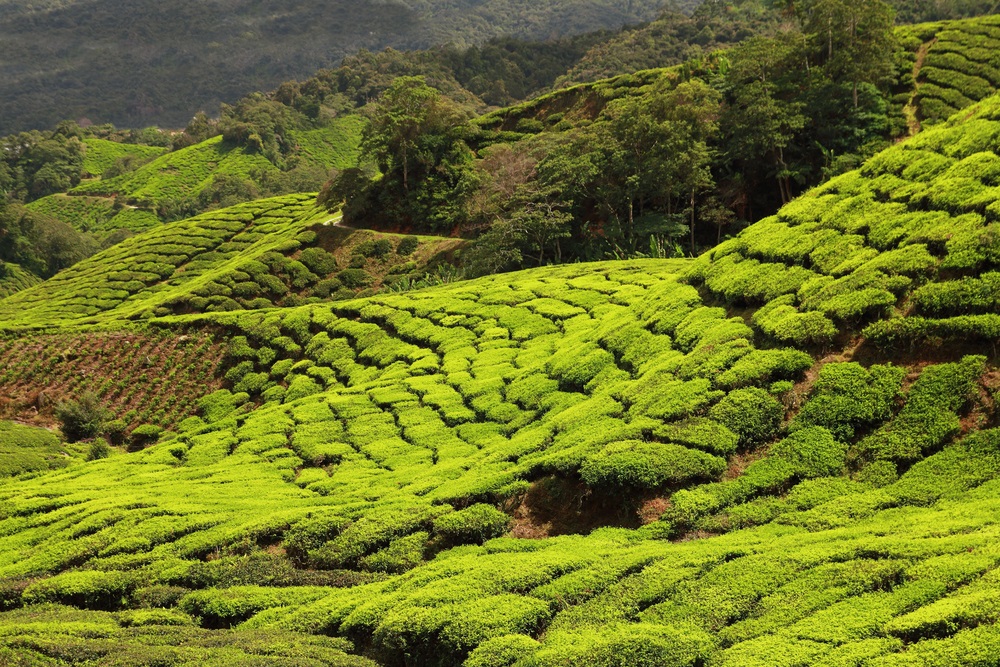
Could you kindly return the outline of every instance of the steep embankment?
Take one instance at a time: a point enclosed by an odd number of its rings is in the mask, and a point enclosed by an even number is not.
[[[152,655],[165,664],[251,654],[319,660],[315,634],[341,637],[323,650],[359,652],[383,665],[790,665],[990,665],[1000,640],[996,603],[1000,504],[1000,434],[997,427],[996,296],[1000,98],[994,96],[805,196],[694,262],[607,262],[534,270],[406,293],[259,311],[178,315],[147,323],[166,332],[210,330],[228,335],[227,388],[203,398],[200,417],[188,419],[150,449],[3,485],[0,494],[0,575],[3,579],[0,647],[74,663],[84,654],[114,661]],[[0,301],[14,324],[56,317],[40,305],[22,315]],[[104,317],[148,311],[110,304]]]

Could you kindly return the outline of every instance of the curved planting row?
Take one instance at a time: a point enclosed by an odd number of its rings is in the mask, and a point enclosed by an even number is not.
[[[921,343],[989,343],[997,338],[1000,326],[991,289],[1000,260],[997,249],[1000,211],[1000,157],[993,151],[1000,136],[1000,98],[983,101],[963,115],[879,154],[860,170],[838,177],[701,257],[687,275],[689,281],[702,285],[725,304],[754,307],[752,323],[759,332],[783,343],[823,346],[861,329],[867,342],[888,350],[908,350]]]
[[[655,260],[566,265],[397,294],[291,308],[164,317],[151,323],[171,332],[212,330],[227,335],[226,388],[202,397],[199,412],[147,449],[0,485],[0,607],[0,649],[80,663],[57,647],[68,641],[77,653],[115,660],[114,641],[146,645],[161,664],[182,664],[211,636],[226,649],[308,664],[317,649],[308,637],[337,637],[329,647],[389,665],[542,666],[935,666],[993,664],[1000,641],[997,610],[1000,521],[1000,379],[995,362],[998,249],[1000,99],[993,98],[819,188],[692,263]],[[585,526],[571,520],[582,506],[595,520]],[[81,624],[52,627],[61,617]]]
[[[985,434],[939,451],[960,431],[984,372],[982,357],[929,367],[911,377],[892,365],[827,364],[803,391],[793,385],[813,364],[812,356],[786,347],[757,348],[754,329],[676,279],[683,262],[643,261],[536,270],[413,293],[276,311],[169,318],[159,326],[226,329],[230,335],[228,389],[203,398],[200,412],[151,449],[4,486],[0,493],[0,575],[6,582],[5,605],[25,608],[2,617],[13,630],[0,641],[47,656],[66,633],[52,629],[47,644],[19,629],[31,619],[72,613],[54,603],[93,610],[79,620],[104,623],[109,639],[135,621],[197,637],[198,628],[239,627],[226,642],[250,641],[261,632],[289,641],[304,634],[339,635],[382,664],[554,665],[571,664],[696,665],[712,657],[726,664],[764,664],[777,652],[791,652],[804,664],[839,649],[885,656],[906,650],[911,637],[937,637],[909,626],[874,646],[867,640],[891,621],[903,629],[908,612],[935,604],[993,567],[982,549],[993,539],[981,507],[970,505],[978,529],[944,540],[901,531],[888,508],[905,508],[948,533],[937,499],[988,482],[1000,469],[994,435]],[[539,540],[511,539],[508,510],[554,480],[575,481],[636,511],[661,497],[664,517],[641,528],[635,514],[623,527]],[[721,533],[759,523],[765,527],[708,540],[674,543],[663,538],[700,531]],[[959,551],[954,579],[919,564]],[[826,617],[856,608],[857,622],[833,635]],[[98,651],[93,638],[75,637],[71,645]]]
[[[71,226],[79,231],[95,233],[102,236],[121,229],[138,233],[159,226],[161,222],[153,212],[127,207],[116,207],[115,200],[108,198],[84,196],[71,196],[59,194],[48,196],[31,202],[26,206],[29,210],[55,218]]]
[[[39,284],[43,281],[33,274],[25,270],[16,264],[5,262],[0,265],[0,299],[20,291],[34,286]]]
[[[203,335],[179,337],[171,334],[107,333],[76,333],[19,336],[0,341],[0,414],[10,417],[35,418],[51,423],[54,408],[59,402],[78,398],[87,393],[95,394],[112,418],[122,420],[123,431],[145,423],[169,428],[194,413],[199,395],[222,385],[220,362],[224,347]]]
[[[214,211],[181,222],[159,225],[77,264],[40,285],[0,303],[0,327],[11,329],[56,327],[86,323],[107,323],[175,314],[256,309],[352,298],[386,288],[405,288],[420,282],[442,258],[463,245],[462,239],[393,235],[336,227],[337,219],[315,205],[313,195],[290,195]]]
[[[113,313],[116,319],[137,317],[149,311],[151,306],[210,281],[206,276],[242,258],[250,259],[268,251],[298,248],[295,237],[322,217],[310,195],[293,195],[238,206],[163,226],[129,239],[64,271],[33,289],[24,291],[0,303],[0,317],[8,328],[56,326],[83,321],[93,321],[95,316]]]
[[[904,46],[915,51],[917,59],[912,102],[918,110],[919,120],[927,126],[945,121],[956,112],[993,95],[1000,85],[1000,58],[997,54],[1000,47],[1000,17],[992,15],[969,19],[914,26],[905,26],[898,29],[898,35]]]

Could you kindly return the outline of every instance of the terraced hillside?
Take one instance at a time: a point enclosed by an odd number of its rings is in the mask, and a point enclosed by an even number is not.
[[[146,160],[155,158],[166,152],[166,148],[136,144],[127,144],[94,137],[90,137],[84,140],[85,146],[83,168],[84,174],[91,177],[98,177],[115,166],[118,161],[127,158]]]
[[[42,282],[40,278],[16,265],[11,263],[3,263],[0,267],[0,299],[16,292],[38,284]]]
[[[91,233],[106,240],[115,230],[125,230],[132,233],[139,232],[159,226],[162,222],[154,211],[140,209],[131,205],[125,206],[116,203],[114,198],[102,196],[73,196],[55,193],[25,205],[28,210],[46,215],[61,221],[79,231]]]
[[[912,666],[993,665],[1000,650],[997,593],[1000,475],[996,306],[999,98],[993,96],[826,184],[694,261],[646,260],[564,265],[401,293],[236,312],[155,315],[181,291],[193,295],[220,273],[265,247],[212,245],[218,258],[161,246],[185,271],[166,272],[137,296],[96,294],[112,261],[131,261],[157,247],[159,230],[136,237],[133,255],[106,253],[71,278],[56,279],[0,301],[6,327],[55,326],[76,297],[86,309],[75,321],[100,329],[134,316],[162,336],[211,332],[226,339],[225,388],[200,397],[200,410],[146,449],[0,485],[0,656],[51,664],[338,664],[507,666]],[[303,197],[249,205],[162,229],[186,232],[232,222],[232,240],[259,227],[301,245],[316,212]]]
[[[996,55],[1000,44],[1000,15],[991,15],[972,19],[900,27],[897,31],[901,43],[912,55],[914,79],[910,93],[910,105],[918,121],[930,125],[946,120],[954,113],[993,94],[1000,85],[1000,58]]]
[[[224,141],[223,136],[216,136],[201,143],[164,154],[136,170],[106,179],[90,180],[73,189],[69,194],[80,195],[118,196],[125,202],[154,210],[174,201],[198,197],[217,178],[226,177],[261,180],[267,176],[275,177],[281,171],[262,154]],[[357,159],[361,132],[364,122],[359,115],[346,115],[331,122],[329,126],[310,130],[290,130],[288,141],[295,146],[295,154],[301,163],[341,169],[353,165]]]
[[[58,434],[42,429],[9,422],[0,422],[0,479],[20,475],[24,475],[60,469],[83,460],[83,447],[79,445],[69,446],[62,442]]]
[[[462,240],[395,235],[335,228],[336,217],[315,205],[315,195],[307,194],[262,200],[204,214],[188,220],[162,225],[133,237],[78,264],[31,289],[23,290],[0,302],[0,328],[45,328],[143,318],[180,312],[220,311],[295,305],[330,298],[351,298],[364,290],[419,282],[441,253],[446,254],[461,246]]]

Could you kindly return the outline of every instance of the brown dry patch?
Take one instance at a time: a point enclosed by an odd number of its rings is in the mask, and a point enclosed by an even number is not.
[[[656,497],[647,500],[641,504],[638,511],[638,515],[642,525],[646,525],[656,523],[665,512],[672,506],[669,500],[663,497]]]
[[[129,332],[27,335],[0,341],[0,416],[34,425],[50,426],[55,424],[54,408],[61,401],[78,397],[85,392],[94,392],[116,417],[126,419],[130,428],[142,423],[153,423],[169,428],[194,413],[197,400],[222,386],[221,368],[224,346],[203,335],[144,334]]]
[[[761,447],[753,451],[738,453],[732,456],[729,461],[728,466],[720,481],[731,481],[741,476],[751,464],[766,457],[768,448],[766,447]]]
[[[555,476],[544,478],[533,483],[526,493],[509,501],[506,511],[512,515],[511,536],[524,539],[538,539],[567,534],[586,534],[598,528],[610,526],[636,528],[641,525],[638,509],[641,500],[627,497],[620,493],[604,493],[591,489],[581,482],[566,480]]]

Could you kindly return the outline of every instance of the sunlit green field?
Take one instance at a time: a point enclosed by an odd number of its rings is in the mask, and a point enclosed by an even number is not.
[[[0,432],[5,461],[0,496],[0,660],[27,665],[242,665],[691,666],[995,666],[1000,650],[998,583],[1000,516],[997,342],[1000,98],[991,97],[818,188],[697,259],[613,261],[557,266],[397,292],[319,295],[318,282],[346,270],[320,253],[316,225],[330,220],[304,195],[261,201],[156,228],[0,302],[0,317],[14,347],[27,328],[55,336],[207,336],[224,348],[191,416],[178,416],[152,447],[91,461],[48,431],[5,425]],[[377,251],[372,237],[365,267],[401,262],[398,237]],[[251,300],[247,283],[275,287],[265,303]]]

